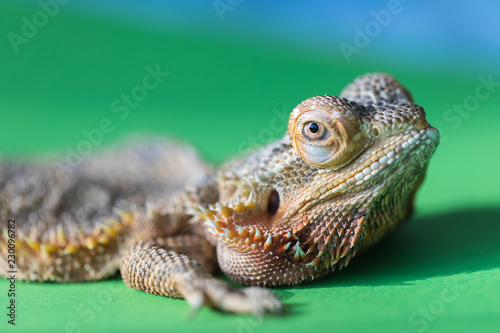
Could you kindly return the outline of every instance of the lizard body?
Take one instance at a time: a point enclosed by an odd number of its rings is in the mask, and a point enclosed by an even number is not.
[[[189,147],[166,143],[148,144],[87,158],[70,171],[61,173],[54,165],[39,166],[5,163],[0,167],[1,191],[0,219],[16,218],[19,229],[17,243],[19,276],[27,280],[64,282],[98,280],[112,275],[119,267],[125,283],[134,288],[159,295],[184,298],[195,308],[206,305],[232,312],[262,313],[279,311],[282,303],[263,286],[290,285],[317,279],[332,271],[345,267],[356,253],[375,243],[407,219],[412,211],[415,194],[423,180],[429,160],[439,141],[439,132],[427,123],[424,110],[415,104],[410,94],[398,81],[386,74],[367,74],[356,79],[342,91],[339,97],[325,95],[306,99],[291,112],[286,136],[255,153],[226,163],[215,171],[205,166]],[[0,273],[7,272],[7,231],[4,227],[0,240]],[[251,287],[237,290],[210,275],[219,268],[234,281]]]

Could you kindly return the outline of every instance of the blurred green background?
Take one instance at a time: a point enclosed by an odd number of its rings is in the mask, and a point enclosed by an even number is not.
[[[0,151],[7,155],[62,154],[81,149],[92,152],[134,133],[158,133],[191,142],[210,163],[216,164],[245,150],[283,136],[289,112],[304,99],[319,94],[336,94],[355,77],[367,72],[382,71],[396,76],[412,93],[417,103],[425,107],[429,122],[440,130],[443,138],[430,165],[426,181],[418,196],[416,216],[411,222],[367,254],[354,259],[348,269],[317,282],[298,287],[275,290],[289,309],[284,317],[256,318],[221,314],[204,308],[194,320],[189,320],[187,303],[130,290],[120,280],[67,285],[18,283],[18,307],[16,327],[9,326],[4,313],[0,325],[3,331],[75,332],[201,330],[209,332],[260,332],[317,330],[398,332],[491,331],[500,326],[500,159],[499,155],[500,43],[499,3],[492,1],[469,2],[373,1],[344,2],[254,1],[141,1],[10,1],[0,0]],[[112,125],[89,147],[85,133],[98,131],[104,118]],[[0,309],[6,307],[8,283],[0,280]],[[150,75],[159,71],[156,82]]]

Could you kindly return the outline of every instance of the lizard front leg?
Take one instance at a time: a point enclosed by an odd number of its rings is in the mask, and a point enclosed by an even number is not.
[[[196,310],[205,305],[228,312],[241,313],[250,313],[258,315],[268,312],[279,312],[282,307],[281,303],[270,291],[257,287],[241,289],[234,288],[225,282],[217,279],[210,275],[205,267],[187,255],[179,253],[171,249],[162,247],[152,241],[139,241],[124,258],[121,267],[121,272],[124,282],[129,286],[135,289],[158,295],[176,298],[183,298]],[[194,248],[203,244],[190,244]],[[197,241],[204,242],[200,237]]]
[[[219,199],[215,173],[210,173],[195,186],[168,203],[149,208],[146,216],[136,216],[135,243],[123,257],[121,267],[121,274],[124,281],[128,286],[138,290],[158,295],[176,298],[183,298],[196,310],[204,305],[227,312],[261,314],[268,312],[279,312],[282,307],[281,302],[269,291],[262,288],[254,288],[237,289],[225,282],[215,278],[210,274],[219,271],[215,250],[215,240],[211,239],[202,227],[199,219],[186,213],[198,205],[206,205]]]

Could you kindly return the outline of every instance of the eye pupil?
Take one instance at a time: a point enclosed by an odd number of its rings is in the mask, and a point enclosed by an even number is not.
[[[319,126],[318,124],[313,122],[314,123],[310,123],[308,127],[310,132],[314,134],[318,133],[319,131]]]
[[[330,133],[328,129],[320,122],[309,122],[305,124],[304,123],[304,127],[302,127],[302,134],[307,140],[318,141],[322,141],[326,139],[330,136]]]

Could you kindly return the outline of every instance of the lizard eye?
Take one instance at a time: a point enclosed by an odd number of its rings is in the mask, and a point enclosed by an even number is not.
[[[322,168],[327,167],[339,168],[351,161],[363,150],[368,139],[363,130],[363,122],[355,104],[351,104],[345,100],[331,96],[318,96],[309,99],[300,104],[291,114],[288,126],[288,134],[296,151],[306,163]]]
[[[305,137],[311,140],[313,140],[318,141],[327,139],[330,135],[330,133],[325,127],[323,124],[316,122],[309,122],[304,125],[302,132]]]

